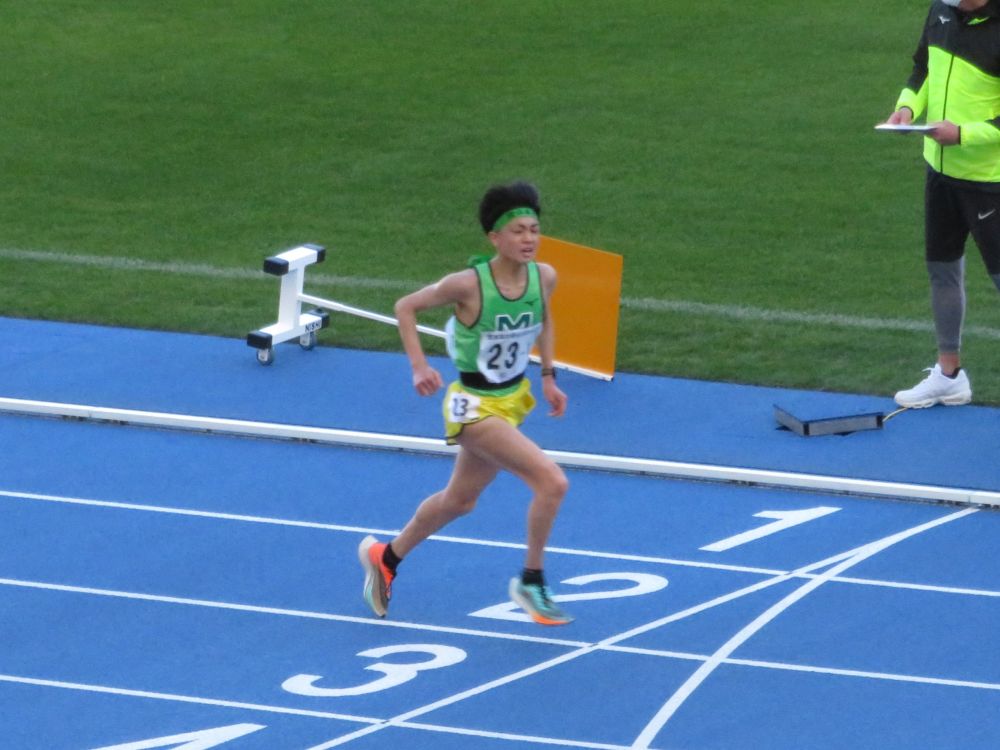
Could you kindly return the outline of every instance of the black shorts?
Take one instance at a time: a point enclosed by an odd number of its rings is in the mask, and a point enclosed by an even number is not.
[[[928,167],[925,189],[925,256],[927,261],[948,262],[959,260],[963,255],[967,238],[971,234],[974,239],[990,275],[1000,274],[1000,192],[976,189],[973,183],[964,183],[944,177]]]

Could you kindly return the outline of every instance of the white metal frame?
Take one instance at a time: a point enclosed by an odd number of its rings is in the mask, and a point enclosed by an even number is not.
[[[304,293],[305,271],[308,266],[325,260],[325,248],[315,245],[303,245],[265,259],[264,271],[282,277],[278,308],[278,322],[252,332],[247,337],[248,345],[257,349],[257,360],[266,365],[274,362],[274,345],[297,338],[303,348],[312,349],[316,342],[316,331],[329,325],[329,318],[323,310],[343,313],[398,327],[398,321],[393,317]],[[611,376],[564,362],[554,361],[556,367],[606,381],[612,380]],[[416,329],[421,333],[443,339],[447,336],[444,331],[419,324]],[[315,310],[302,312],[303,303],[315,306]],[[539,362],[539,357],[532,355],[530,361]]]
[[[265,259],[263,271],[281,277],[277,322],[247,334],[247,344],[257,349],[257,359],[261,364],[268,365],[274,361],[274,345],[297,338],[303,348],[312,349],[316,342],[316,331],[328,325],[329,317],[320,311],[302,312],[301,301],[304,285],[306,267],[325,260],[325,248],[317,245],[306,244]]]

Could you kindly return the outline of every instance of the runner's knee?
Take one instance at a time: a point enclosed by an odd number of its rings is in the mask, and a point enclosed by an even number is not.
[[[471,512],[476,506],[478,499],[478,495],[471,492],[448,488],[444,494],[441,501],[443,506],[455,517],[465,515]]]
[[[553,462],[546,466],[540,474],[535,490],[538,495],[559,503],[568,491],[569,485],[569,481],[561,467]]]

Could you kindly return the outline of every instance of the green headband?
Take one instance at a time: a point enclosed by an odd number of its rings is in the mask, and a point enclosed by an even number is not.
[[[510,210],[502,214],[496,221],[493,226],[491,231],[496,232],[498,231],[509,222],[515,218],[522,216],[529,216],[538,219],[538,215],[535,210],[529,207],[518,207]]]

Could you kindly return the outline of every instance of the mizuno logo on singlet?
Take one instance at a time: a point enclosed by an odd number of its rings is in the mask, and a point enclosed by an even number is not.
[[[497,331],[521,329],[530,327],[532,323],[532,312],[523,312],[516,319],[512,319],[508,314],[498,314],[495,319],[495,326]]]

